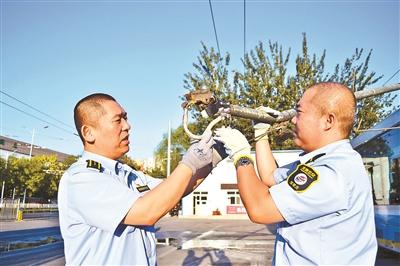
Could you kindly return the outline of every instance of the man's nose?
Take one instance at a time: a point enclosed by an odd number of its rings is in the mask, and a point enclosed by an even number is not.
[[[131,128],[131,127],[130,123],[126,120],[124,118],[124,123],[125,121],[124,125],[124,129],[129,131]]]

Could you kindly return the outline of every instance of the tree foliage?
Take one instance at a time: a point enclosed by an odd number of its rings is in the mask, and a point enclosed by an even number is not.
[[[210,90],[218,99],[228,103],[254,108],[261,106],[267,106],[281,111],[294,108],[300,97],[309,86],[321,81],[334,81],[343,83],[354,91],[360,91],[372,86],[384,76],[377,76],[375,72],[369,70],[369,65],[372,55],[372,49],[365,56],[364,49],[355,49],[354,54],[344,60],[344,64],[337,64],[331,74],[325,70],[326,49],[319,55],[310,53],[305,32],[301,44],[301,51],[295,58],[294,62],[291,61],[291,48],[285,48],[278,43],[269,41],[267,46],[261,41],[242,58],[243,70],[229,70],[230,58],[229,53],[222,57],[217,53],[213,47],[208,47],[203,43],[196,63],[192,63],[195,70],[184,75],[184,88],[190,91],[204,88]],[[388,94],[381,96],[367,98],[358,102],[358,111],[355,129],[362,129],[369,128],[392,112],[397,107],[392,105],[395,96]],[[273,149],[290,149],[295,147],[293,141],[289,137],[291,123],[285,123],[276,127],[282,129],[271,132],[270,138]],[[253,133],[251,121],[243,119],[234,118],[223,122],[218,126],[229,125],[242,131],[248,139],[252,139]],[[172,146],[181,147],[177,150],[173,149],[174,165],[176,165],[178,156],[190,142],[180,127],[173,132],[172,136],[180,136]],[[189,127],[193,133],[200,134],[211,120],[203,118],[195,110],[192,114],[193,123]],[[155,152],[156,160],[163,160],[166,156],[166,150],[167,136],[165,135]]]
[[[1,175],[0,180],[1,184],[5,183],[4,196],[11,198],[14,190],[16,198],[21,197],[26,188],[26,197],[36,197],[44,199],[52,199],[57,197],[58,184],[64,171],[73,163],[77,160],[77,157],[71,156],[62,162],[57,161],[57,157],[54,155],[50,156],[37,156],[30,158],[18,158],[11,156],[6,159],[0,158],[0,171]]]

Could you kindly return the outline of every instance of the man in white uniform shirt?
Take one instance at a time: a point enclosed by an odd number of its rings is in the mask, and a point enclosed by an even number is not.
[[[294,141],[304,152],[295,163],[277,168],[269,145],[267,133],[269,124],[255,124],[256,154],[258,177],[254,168],[249,145],[245,137],[237,129],[225,128],[217,129],[217,139],[223,142],[230,151],[236,167],[239,192],[250,219],[254,222],[265,224],[278,223],[273,265],[374,265],[377,249],[377,243],[375,234],[374,213],[371,186],[360,155],[352,149],[348,138],[353,127],[356,105],[354,94],[348,87],[338,83],[329,82],[316,84],[307,89],[297,105],[297,114],[291,121],[295,125]],[[276,115],[276,111],[269,108],[263,109],[271,114]]]
[[[211,132],[206,132],[200,141],[192,145],[184,156],[181,162],[165,181],[155,179],[118,162],[119,158],[129,151],[129,132],[131,128],[127,120],[127,114],[114,98],[106,94],[97,93],[88,96],[79,101],[75,107],[74,114],[75,125],[83,143],[84,151],[81,158],[67,170],[60,181],[58,197],[60,225],[62,236],[64,240],[66,264],[77,265],[156,265],[156,245],[153,225],[179,202],[182,196],[190,192],[198,186],[211,169],[212,153],[212,143]]]

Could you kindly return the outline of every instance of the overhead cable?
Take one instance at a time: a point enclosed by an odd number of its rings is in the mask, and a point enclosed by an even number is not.
[[[209,0],[209,5],[212,18],[213,25],[215,37],[217,45],[217,46],[219,57],[221,57],[220,49],[219,44],[217,32],[215,23],[213,11],[212,6],[211,0]]]
[[[385,86],[398,72],[399,74],[400,68],[382,85]]]
[[[244,29],[243,42],[244,51],[243,56],[243,60],[244,60],[246,52],[246,0],[244,0],[243,5],[244,5],[243,7],[243,11],[244,27],[243,25]]]
[[[72,134],[76,136],[78,136],[78,134],[72,132],[60,127],[59,126],[45,120],[29,113],[22,110],[16,107],[4,102],[0,100],[0,103],[5,105],[20,112],[25,114],[26,115],[30,116],[36,119],[46,123],[47,124],[51,125],[65,132]]]
[[[7,96],[24,105],[27,106],[32,109],[58,122],[64,125],[69,128],[74,129],[74,128],[67,124],[62,121],[58,120],[59,119],[52,117],[54,116],[49,115],[34,107],[14,97],[9,94],[4,92],[5,91],[0,91],[3,94]]]

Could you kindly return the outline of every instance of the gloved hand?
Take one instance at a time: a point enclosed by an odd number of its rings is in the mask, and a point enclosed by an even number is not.
[[[254,139],[256,142],[260,140],[268,140],[268,134],[267,134],[271,126],[270,124],[256,121],[253,121],[254,134],[255,138]],[[269,107],[259,106],[261,107],[256,108],[256,110],[262,111],[267,113],[268,114],[273,117],[276,117],[280,115],[282,113]]]
[[[240,157],[247,157],[251,158],[250,155],[251,146],[249,144],[246,138],[239,130],[228,127],[219,128],[215,131],[215,135],[214,139],[219,141],[223,143],[228,153],[230,158],[234,160],[234,165]]]
[[[201,140],[191,145],[182,159],[180,163],[182,163],[189,167],[192,171],[193,176],[196,172],[196,171],[210,164],[211,165],[213,153],[212,146],[214,143],[211,130],[210,130],[203,133]]]

